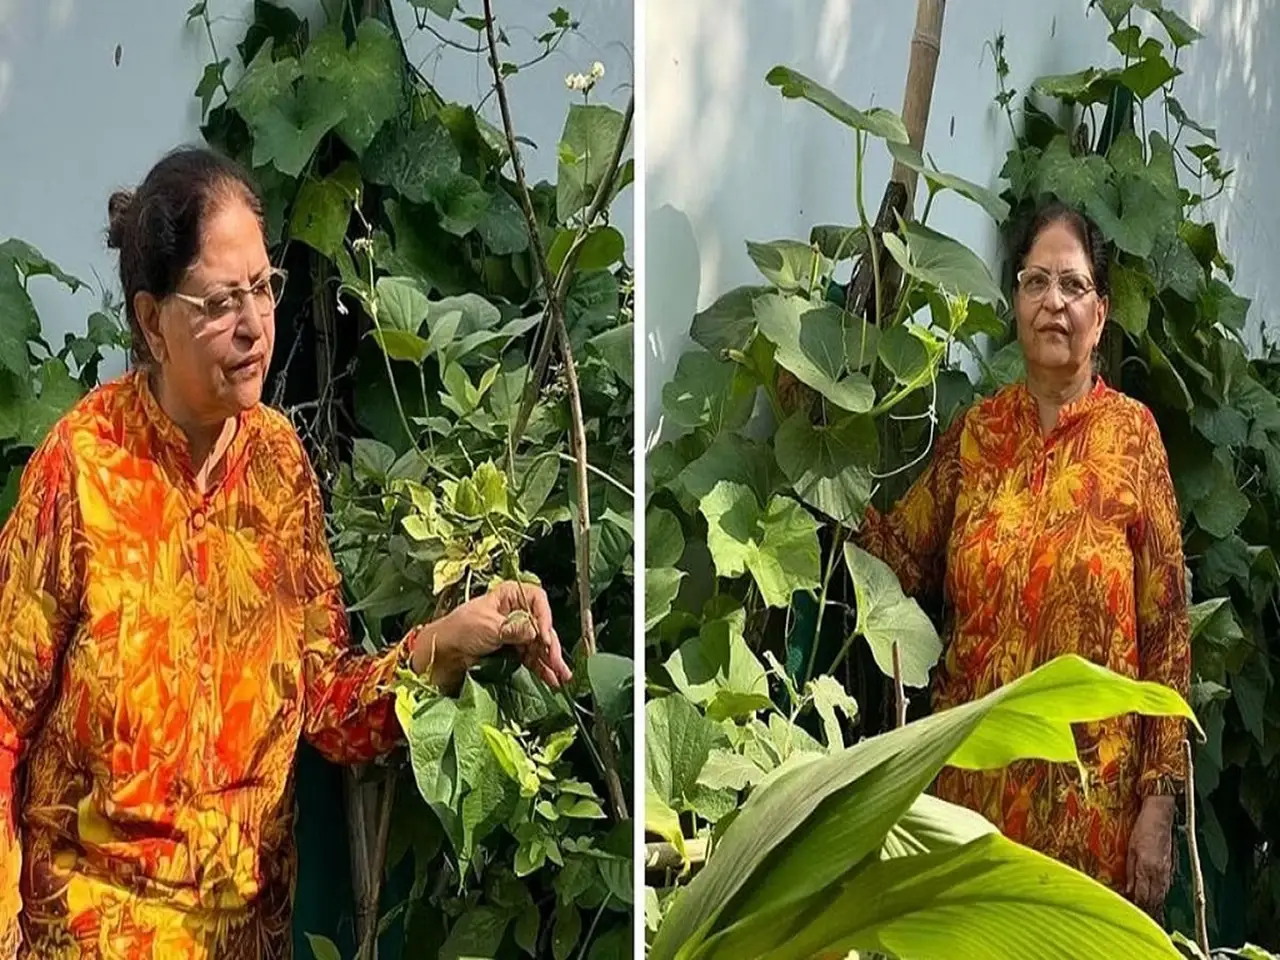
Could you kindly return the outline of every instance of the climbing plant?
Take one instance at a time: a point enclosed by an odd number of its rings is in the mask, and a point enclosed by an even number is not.
[[[605,65],[589,64],[563,82],[538,66],[580,26],[562,7],[547,12],[546,29],[522,49],[497,22],[489,3],[468,17],[454,1],[409,3],[412,25],[402,25],[385,2],[337,3],[310,22],[287,5],[257,0],[233,59],[215,44],[217,11],[201,0],[186,13],[213,53],[195,88],[205,140],[249,167],[262,192],[273,261],[289,269],[266,398],[288,414],[308,447],[327,499],[332,550],[345,579],[355,642],[372,651],[399,641],[409,628],[504,580],[542,584],[576,677],[558,693],[508,656],[493,657],[472,671],[455,699],[406,674],[394,693],[409,749],[347,777],[346,801],[356,929],[300,930],[298,940],[321,960],[356,955],[613,958],[629,955],[632,905],[631,854],[632,421],[632,280],[624,238],[610,215],[633,176],[628,147],[633,114],[598,101]],[[24,243],[9,240],[0,249],[0,498],[7,511],[22,464],[47,428],[96,382],[103,352],[128,345],[118,306],[109,302],[57,351],[44,340],[29,286],[52,279],[74,292],[84,285]],[[553,183],[526,181],[521,155],[538,148],[514,126],[505,86],[522,81],[566,104]],[[475,57],[492,78],[491,91],[476,105],[448,101],[417,69],[408,49],[419,36],[435,35],[447,55]],[[480,108],[493,98],[503,123],[486,121]]]
[[[579,26],[564,9],[553,9],[524,61],[488,7],[464,17],[456,3],[411,3],[412,26],[402,26],[387,3],[339,4],[316,30],[288,8],[259,0],[237,52],[242,68],[231,82],[231,59],[215,48],[199,84],[206,140],[251,166],[264,191],[273,256],[294,276],[280,327],[272,392],[309,444],[331,504],[332,547],[347,584],[358,641],[375,650],[501,579],[542,584],[551,599],[558,632],[572,656],[576,680],[560,695],[511,659],[497,658],[474,671],[455,700],[408,676],[397,691],[397,712],[409,741],[408,764],[397,757],[348,786],[358,954],[369,957],[374,940],[438,945],[439,956],[622,957],[630,939],[630,738],[632,333],[630,267],[609,210],[631,177],[626,151],[632,117],[593,98],[603,65],[570,77],[570,90],[535,66]],[[533,148],[514,128],[505,85],[527,79],[567,105],[554,184],[527,182],[520,154]],[[442,38],[449,54],[476,56],[491,77],[503,124],[488,122],[475,104],[450,103],[416,68],[407,47],[428,32]],[[381,896],[384,875],[413,862],[404,893]],[[202,1],[188,15],[214,41],[210,7]],[[315,936],[317,956],[338,955],[337,945]]]
[[[1099,955],[1179,956],[1170,938],[1126,900],[1080,874],[999,837],[988,822],[969,812],[921,794],[944,763],[997,767],[1018,757],[1073,760],[1072,742],[997,723],[990,729],[999,746],[982,760],[951,753],[980,714],[1020,686],[1080,682],[1075,714],[1056,717],[1027,705],[1044,723],[1088,720],[1103,687],[1131,683],[1067,657],[986,700],[907,724],[906,691],[925,688],[942,648],[933,623],[886,565],[858,547],[856,535],[872,499],[927,457],[937,430],[975,397],[974,385],[949,363],[962,349],[980,355],[979,337],[1004,334],[1002,290],[978,255],[927,224],[935,194],[954,190],[1003,222],[1008,204],[981,186],[935,169],[910,147],[901,119],[885,109],[860,110],[792,69],[777,66],[766,78],[784,97],[807,100],[852,130],[858,223],[814,228],[808,239],[746,243],[762,282],[729,291],[692,319],[692,341],[662,395],[667,438],[650,453],[646,533],[646,926],[652,958],[841,955],[853,949],[907,956],[947,956],[959,945],[971,957],[1013,956],[1029,924],[1062,943]],[[880,148],[921,174],[930,195],[919,219],[882,232],[870,223],[862,195],[865,157]],[[1190,708],[1168,690],[1134,683],[1128,709],[1190,715]],[[865,315],[851,311],[836,271],[871,266],[871,306]],[[880,677],[893,677],[895,730],[872,710]],[[1056,877],[1043,897],[1027,892],[1047,870]],[[943,889],[968,904],[957,912]]]
[[[1212,128],[1192,118],[1176,96],[1180,60],[1201,35],[1174,11],[1156,2],[1098,2],[1114,64],[1035,80],[1016,113],[1002,38],[993,43],[999,84],[998,103],[1007,111],[1015,140],[1001,174],[1012,211],[1005,225],[1013,232],[1037,202],[1049,195],[1080,206],[1094,218],[1117,251],[1111,267],[1113,332],[1104,356],[1104,376],[1152,408],[1161,427],[1183,516],[1185,545],[1193,590],[1193,703],[1208,736],[1196,751],[1196,790],[1199,797],[1199,847],[1206,874],[1210,939],[1233,944],[1248,939],[1280,949],[1280,861],[1273,841],[1280,830],[1280,809],[1274,788],[1280,769],[1280,698],[1274,680],[1280,566],[1276,560],[1280,489],[1280,396],[1275,349],[1249,301],[1233,289],[1234,268],[1221,243],[1212,203],[1232,182]],[[1194,930],[1185,850],[1179,884],[1170,905],[1170,920],[1183,932]],[[1009,343],[985,367],[991,379],[1017,374],[1018,345]]]

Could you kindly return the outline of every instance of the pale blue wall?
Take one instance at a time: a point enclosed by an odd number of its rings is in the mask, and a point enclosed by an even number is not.
[[[661,388],[675,368],[692,314],[727,290],[759,276],[745,254],[745,239],[806,238],[813,223],[855,223],[852,133],[807,103],[785,100],[762,79],[772,65],[787,64],[827,85],[858,106],[879,105],[900,111],[916,4],[907,0],[646,0],[646,395],[646,430],[658,427]],[[1252,321],[1271,323],[1280,295],[1280,231],[1275,170],[1280,163],[1280,135],[1273,118],[1273,98],[1280,79],[1280,16],[1275,0],[1172,0],[1171,5],[1208,35],[1184,61],[1179,94],[1188,111],[1219,131],[1226,164],[1238,168],[1234,188],[1214,210],[1238,267],[1238,290],[1256,299]],[[954,0],[948,5],[926,147],[942,168],[993,187],[1011,138],[1007,120],[991,101],[996,91],[992,57],[983,47],[1000,30],[1006,34],[1011,86],[1024,90],[1035,76],[1078,70],[1112,55],[1105,21],[1097,11],[1085,18],[1086,0]],[[981,210],[952,195],[940,197],[930,221],[992,260],[997,252],[994,226]],[[890,167],[878,148],[868,163],[866,202],[873,217]]]
[[[104,244],[107,198],[115,188],[134,184],[167,148],[198,140],[199,106],[192,93],[211,54],[202,26],[184,24],[190,0],[0,0],[0,239],[15,235],[35,244],[66,269],[93,284],[96,274],[115,289],[115,264]],[[525,0],[498,0],[494,6],[520,60],[534,52],[530,38],[547,28],[546,12],[560,4],[582,23],[580,35],[569,37],[550,59],[511,81],[510,92],[517,127],[541,147],[525,153],[531,178],[555,178],[555,145],[572,95],[562,83],[566,73],[585,71],[595,59],[604,62],[608,72],[595,97],[623,107],[632,77],[633,9],[630,0],[560,0],[538,4]],[[407,0],[396,0],[395,9],[413,56],[446,96],[474,103],[485,90],[481,58],[441,46],[429,33],[417,31]],[[80,329],[98,301],[89,291],[73,297],[42,282],[33,288],[51,342],[60,342],[65,331]],[[221,55],[237,60],[234,44],[241,38],[252,4],[246,0],[209,0]],[[633,221],[629,200],[618,205],[618,223],[629,236]],[[321,8],[319,0],[293,0],[292,8],[315,15]],[[476,35],[465,27],[449,26],[444,31],[452,39],[467,40]],[[497,106],[491,97],[485,112],[496,123]],[[117,44],[122,49],[119,67],[114,63]]]

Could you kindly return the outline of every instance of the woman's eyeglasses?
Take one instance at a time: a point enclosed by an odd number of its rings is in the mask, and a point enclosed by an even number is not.
[[[249,287],[232,287],[201,297],[175,292],[173,296],[196,307],[210,320],[219,320],[244,313],[246,299],[252,298],[255,309],[260,312],[272,310],[279,304],[287,278],[287,272],[280,268],[273,267],[267,274]]]
[[[1033,301],[1038,301],[1046,297],[1055,284],[1064,302],[1070,303],[1084,296],[1096,288],[1090,279],[1084,275],[1076,272],[1067,272],[1060,274],[1053,274],[1037,268],[1025,268],[1017,274],[1018,289]]]

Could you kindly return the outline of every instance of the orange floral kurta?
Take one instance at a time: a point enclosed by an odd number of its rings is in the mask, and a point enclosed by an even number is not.
[[[1062,410],[1053,433],[1042,435],[1035,400],[1024,385],[1015,385],[974,406],[940,440],[928,469],[889,515],[870,514],[861,538],[865,548],[892,566],[909,594],[943,599],[945,654],[932,684],[934,708],[946,708],[984,695],[1058,655],[1075,653],[1124,675],[1167,684],[1187,696],[1190,664],[1186,585],[1179,515],[1159,429],[1147,408],[1098,381],[1089,394]],[[1115,889],[1124,887],[1129,836],[1144,796],[1181,789],[1183,720],[1129,716],[1076,728],[1079,751],[1090,781],[1087,793],[1074,766],[1023,760],[999,771],[968,772],[946,767],[935,785],[938,796],[981,812],[1008,836],[1077,868]]]
[[[293,763],[300,734],[335,761],[359,762],[392,748],[400,735],[386,688],[406,653],[406,644],[374,659],[351,648],[338,575],[329,552],[316,479],[288,420],[261,405],[242,415],[216,484],[202,496],[195,484],[185,438],[159,408],[142,375],[134,372],[90,394],[51,431],[26,468],[16,508],[0,536],[0,960],[23,958],[285,958],[291,954]]]

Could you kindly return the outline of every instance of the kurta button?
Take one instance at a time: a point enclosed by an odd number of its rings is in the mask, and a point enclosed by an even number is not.
[[[193,514],[192,520],[192,524],[195,529],[199,530],[203,528],[205,524],[205,517],[204,513],[198,511]]]
[[[195,590],[195,597],[197,601],[204,602],[208,597],[208,590],[204,584],[198,584]]]

